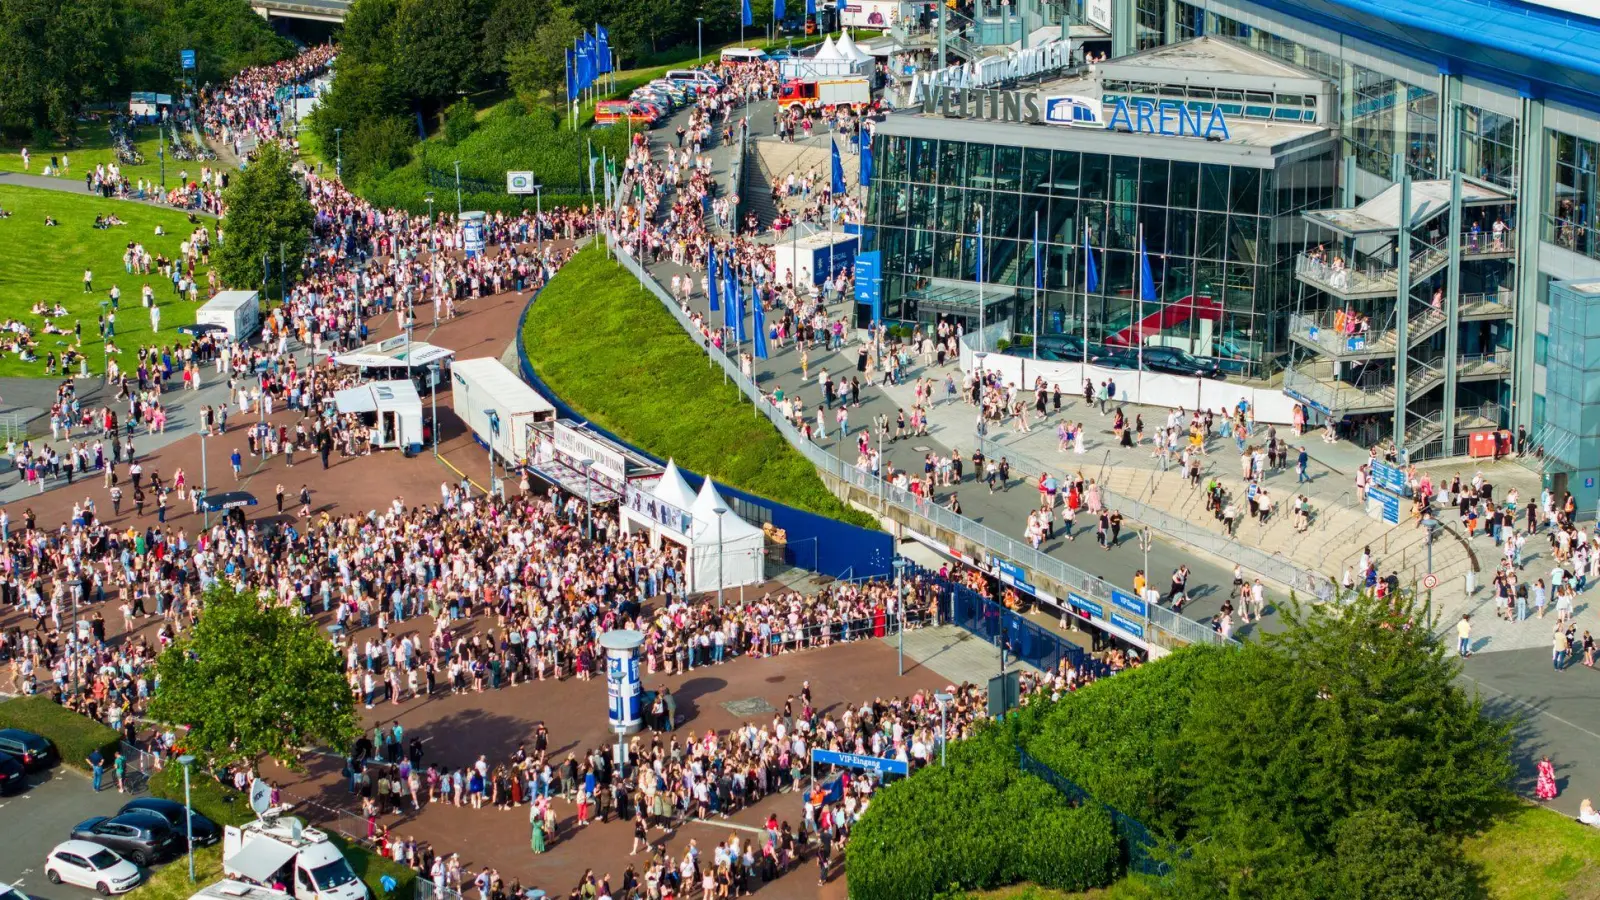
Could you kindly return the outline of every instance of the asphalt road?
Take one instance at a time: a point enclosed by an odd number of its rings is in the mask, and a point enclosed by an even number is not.
[[[53,885],[44,876],[44,862],[50,850],[67,838],[73,826],[92,816],[113,814],[131,797],[117,793],[113,785],[97,794],[92,791],[88,777],[63,765],[57,765],[54,769],[30,776],[30,786],[21,793],[0,799],[0,880],[39,900],[83,900],[97,896],[94,891],[65,885]]]

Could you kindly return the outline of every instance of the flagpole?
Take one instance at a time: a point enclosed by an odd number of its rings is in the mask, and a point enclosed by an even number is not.
[[[1143,330],[1143,293],[1145,289],[1144,278],[1144,272],[1147,262],[1147,258],[1143,238],[1143,224],[1138,225],[1138,233],[1139,259],[1136,271],[1138,321],[1134,334],[1139,343],[1138,354],[1138,365],[1142,378],[1144,341]]]
[[[983,247],[984,217],[982,204],[978,204],[976,257],[977,263],[976,273],[978,284],[979,330],[979,351],[986,351],[985,325],[986,317],[984,294],[984,251]]]
[[[1036,363],[1038,358],[1039,332],[1039,308],[1041,281],[1040,262],[1039,257],[1040,247],[1038,239],[1038,213],[1036,209],[1034,220],[1034,276],[1035,300],[1033,312],[1033,358]]]

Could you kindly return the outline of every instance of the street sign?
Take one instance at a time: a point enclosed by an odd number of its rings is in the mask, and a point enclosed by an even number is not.
[[[196,69],[196,51],[192,49],[185,49],[180,51],[180,59],[182,70],[192,70]]]
[[[1395,494],[1403,496],[1406,492],[1407,486],[1405,473],[1403,469],[1375,459],[1369,466],[1369,472],[1373,483]]]
[[[1421,583],[1424,589],[1431,589],[1437,587],[1439,581],[1438,576],[1434,573],[1427,573],[1422,579]]]
[[[813,748],[811,759],[812,764],[832,765],[864,770],[879,776],[886,774],[907,775],[909,770],[907,763],[897,759],[831,751]]]
[[[1369,515],[1390,524],[1398,524],[1400,519],[1400,497],[1396,494],[1375,486],[1369,486],[1367,493],[1367,510]]]
[[[535,193],[536,182],[532,172],[524,171],[508,171],[506,175],[507,193],[515,195],[525,195]]]

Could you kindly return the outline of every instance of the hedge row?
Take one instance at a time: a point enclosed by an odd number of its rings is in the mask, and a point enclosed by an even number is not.
[[[950,748],[948,766],[930,766],[878,792],[854,830],[846,855],[851,900],[920,900],[953,890],[986,890],[1025,881],[1065,891],[1081,891],[1110,884],[1119,874],[1122,863],[1120,845],[1108,813],[1097,805],[1071,807],[1062,795],[1040,779],[1021,772],[998,728]]]
[[[0,728],[17,728],[43,736],[53,742],[65,763],[81,771],[87,772],[91,769],[86,760],[97,749],[109,765],[120,745],[120,736],[117,731],[60,705],[47,697],[40,695],[9,700],[0,704]]]
[[[373,897],[382,900],[386,897],[409,898],[414,894],[416,873],[411,869],[375,853],[363,845],[347,840],[338,834],[330,833],[330,837],[338,844],[356,875],[367,885]],[[194,770],[190,777],[190,803],[196,811],[222,825],[240,825],[253,819],[254,815],[245,796],[220,783],[208,773]],[[172,764],[150,779],[150,789],[153,794],[180,802],[184,800],[183,774],[180,766]],[[394,879],[396,886],[393,891],[385,891],[381,880],[386,875]]]

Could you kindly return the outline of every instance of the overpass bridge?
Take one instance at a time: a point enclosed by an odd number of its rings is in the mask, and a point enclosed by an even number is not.
[[[298,19],[334,23],[341,23],[349,10],[351,0],[252,0],[252,7],[259,15],[269,20],[276,18]]]

